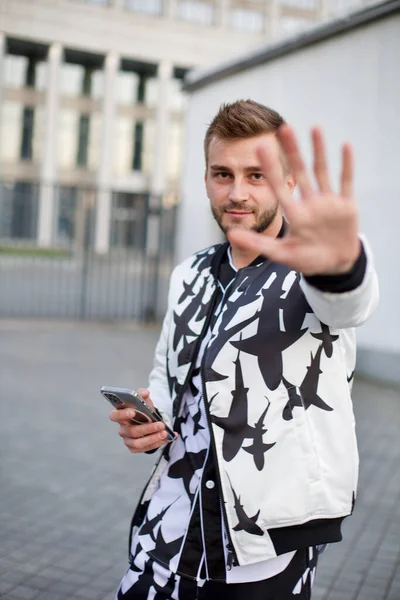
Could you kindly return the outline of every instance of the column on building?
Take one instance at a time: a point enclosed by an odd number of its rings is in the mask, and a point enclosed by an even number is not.
[[[230,14],[231,4],[231,0],[219,0],[217,4],[218,17],[217,20],[217,26],[223,29],[229,29]]]
[[[178,10],[178,0],[167,0],[164,4],[164,11],[165,17],[171,20],[172,20],[176,19]]]
[[[56,150],[57,146],[57,129],[59,110],[59,98],[61,63],[62,63],[62,48],[59,43],[55,43],[50,46],[48,56],[48,68],[47,85],[45,105],[44,128],[43,156],[41,170],[41,179],[39,205],[38,232],[38,244],[42,247],[48,247],[52,245],[54,230],[54,211],[56,195],[57,167],[56,161],[57,154]]]
[[[111,6],[116,9],[119,10],[121,10],[125,8],[125,0],[111,0]]]
[[[1,120],[2,110],[3,90],[5,78],[5,55],[6,43],[5,34],[2,32],[0,32],[0,180],[1,178],[1,172],[2,158],[1,143],[2,139],[1,130],[2,123]]]
[[[318,0],[317,5],[317,19],[319,20],[323,20],[329,17],[329,0]]]
[[[268,0],[266,3],[266,8],[265,21],[266,25],[265,29],[268,39],[274,40],[279,36],[280,28],[280,0]]]
[[[158,212],[161,207],[163,193],[166,193],[167,171],[168,139],[168,133],[170,122],[170,105],[169,101],[170,83],[173,76],[173,66],[171,61],[167,60],[162,60],[158,66],[158,96],[159,100],[156,110],[156,122],[157,142],[155,146],[155,150],[153,176],[150,186],[149,213],[147,232],[147,251],[149,255],[157,254],[159,244],[159,229],[160,221]]]
[[[120,57],[116,52],[112,51],[107,54],[105,62],[104,92],[102,118],[102,135],[99,166],[97,181],[98,192],[97,197],[96,223],[95,234],[95,249],[98,254],[104,254],[108,252],[110,243],[111,211],[112,197],[113,159],[113,147],[115,127],[116,111],[116,99],[117,79],[120,62]]]

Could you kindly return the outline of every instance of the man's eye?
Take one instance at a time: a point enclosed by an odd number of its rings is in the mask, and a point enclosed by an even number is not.
[[[230,175],[229,173],[225,172],[219,172],[215,174],[216,177],[220,179],[227,179]]]
[[[254,173],[250,176],[254,179],[257,180],[262,180],[263,178],[263,174],[261,173]]]

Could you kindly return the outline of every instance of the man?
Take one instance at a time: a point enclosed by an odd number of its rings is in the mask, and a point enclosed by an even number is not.
[[[349,145],[343,145],[340,193],[333,193],[329,179],[322,133],[317,127],[312,132],[315,184],[311,183],[292,130],[275,111],[249,100],[222,106],[206,132],[205,143],[206,170],[205,183],[213,214],[228,241],[197,253],[177,267],[171,277],[167,311],[156,353],[148,390],[141,389],[142,396],[156,407],[178,434],[174,442],[165,444],[163,424],[131,425],[132,409],[111,412],[110,419],[120,424],[119,432],[131,452],[147,452],[162,447],[161,455],[133,518],[130,545],[130,566],[118,589],[117,599],[242,599],[285,600],[310,598],[318,555],[326,544],[341,541],[341,521],[352,512],[357,486],[358,460],[350,392],[355,363],[354,327],[365,321],[375,309],[378,297],[376,276],[365,243],[358,235],[357,211],[352,195],[352,153]],[[292,195],[297,183],[301,197],[296,201]]]

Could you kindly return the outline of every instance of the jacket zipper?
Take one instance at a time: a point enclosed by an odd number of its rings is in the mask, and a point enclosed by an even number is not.
[[[227,557],[227,570],[231,570],[233,564],[238,565],[238,561],[236,552],[234,548],[229,529],[226,511],[223,501],[222,483],[217,458],[216,446],[212,428],[211,420],[204,381],[204,376],[203,374],[205,351],[201,365],[201,372],[200,370],[202,388],[204,403],[211,442],[215,459],[215,471],[217,476],[219,491],[220,507],[226,534],[228,539],[227,550],[228,550]]]
[[[215,441],[213,433],[209,408],[206,391],[204,383],[204,365],[207,352],[207,348],[205,348],[201,362],[200,373],[203,397],[208,427],[209,429],[211,442],[215,459],[215,469],[218,481],[220,504],[221,512],[226,534],[228,539],[227,550],[227,563],[226,567],[229,572],[233,565],[239,565],[236,551],[234,547],[229,528],[226,510],[223,501],[223,496],[222,485],[219,467],[217,459],[217,454]],[[225,294],[228,288],[234,289],[234,285],[239,277],[239,271],[236,275],[230,285],[226,287],[221,300],[221,311],[225,300]]]
[[[195,362],[193,359],[198,353],[202,340],[209,326],[213,313],[218,293],[218,284],[213,292],[213,296],[210,301],[210,308],[201,332],[197,341],[196,347],[194,349],[190,367],[179,395],[175,400],[176,400],[178,407],[176,415],[179,415],[184,394],[193,372]],[[144,487],[138,503],[131,520],[129,539],[129,562],[131,563],[133,558],[131,552],[131,545],[133,537],[133,525],[138,510],[140,509],[142,500],[147,490],[156,469],[163,458],[168,460],[169,456],[170,444],[167,444],[164,448],[154,466],[149,479]],[[173,422],[173,430],[175,425],[176,417]]]

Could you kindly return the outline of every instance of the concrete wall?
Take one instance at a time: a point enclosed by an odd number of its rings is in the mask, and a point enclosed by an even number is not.
[[[400,181],[399,176],[400,142],[400,77],[399,73],[400,41],[400,18],[397,14],[284,56],[199,89],[190,95],[187,117],[187,134],[177,257],[178,261],[195,250],[219,240],[219,234],[210,216],[203,183],[204,163],[202,144],[206,127],[222,102],[250,97],[279,110],[294,126],[299,135],[306,157],[310,158],[309,127],[314,124],[322,124],[326,133],[333,181],[338,181],[340,162],[340,143],[345,140],[353,142],[356,155],[356,176],[355,187],[361,218],[361,229],[366,233],[374,251],[381,287],[381,304],[375,316],[359,330],[359,369],[370,375],[400,382],[400,313],[399,308],[400,286],[400,238],[398,233],[400,220]]]

